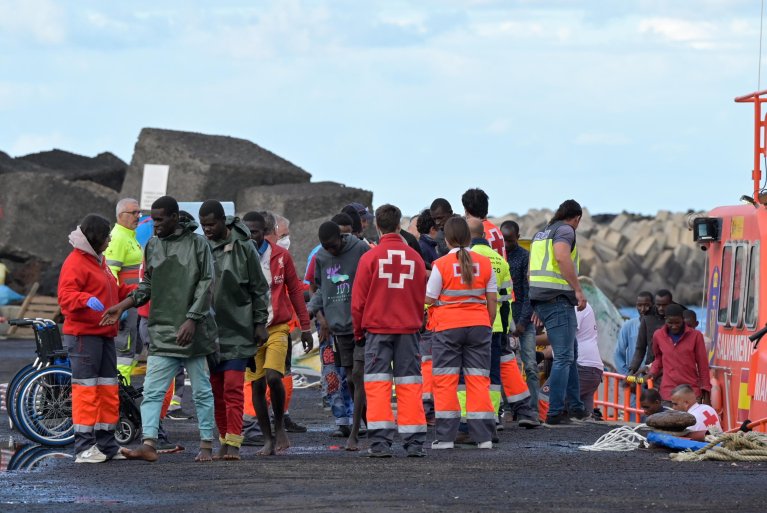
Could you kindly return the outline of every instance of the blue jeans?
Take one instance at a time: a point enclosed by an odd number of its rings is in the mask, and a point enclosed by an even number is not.
[[[144,382],[143,399],[141,406],[143,440],[157,440],[158,430],[163,400],[167,390],[181,366],[185,367],[190,378],[201,441],[212,441],[214,437],[215,424],[214,417],[214,400],[208,371],[206,367],[206,357],[182,358],[150,355],[147,360],[146,378]]]
[[[336,366],[331,340],[320,341],[320,354],[322,381],[322,393],[327,396],[336,425],[340,425],[350,426],[352,423],[353,407],[353,403],[346,379],[345,370],[341,367]]]
[[[584,410],[584,405],[580,398],[579,375],[577,365],[577,343],[576,338],[577,322],[574,308],[566,298],[562,296],[551,302],[535,302],[533,306],[536,313],[544,324],[550,345],[554,354],[552,369],[549,379],[550,388],[549,397],[549,418],[564,413],[566,400],[571,413]]]
[[[538,396],[540,388],[538,370],[538,366],[536,358],[536,330],[534,325],[530,323],[520,337],[519,344],[520,344],[519,357],[519,362],[523,368],[519,369],[526,375],[526,381],[530,394],[529,403],[533,411],[538,411]]]

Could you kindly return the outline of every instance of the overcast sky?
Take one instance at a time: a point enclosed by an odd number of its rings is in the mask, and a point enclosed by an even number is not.
[[[491,213],[523,212],[530,208],[553,207],[572,196],[593,212],[702,209],[733,202],[750,190],[752,110],[732,98],[757,89],[760,0],[630,0],[552,1],[537,0],[301,1],[104,1],[0,0],[0,149],[15,156],[56,147],[91,156],[109,150],[128,162],[141,127],[149,126],[247,138],[311,172],[315,181],[330,180],[374,191],[374,203],[394,202],[409,215],[443,195],[460,211],[460,194],[469,187],[483,187],[491,196]]]

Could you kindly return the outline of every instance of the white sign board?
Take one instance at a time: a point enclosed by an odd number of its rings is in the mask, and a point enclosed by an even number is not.
[[[178,202],[180,211],[185,211],[194,216],[199,228],[194,232],[203,235],[202,229],[199,225],[199,210],[203,203],[204,202]],[[230,216],[235,216],[235,207],[234,202],[230,202],[222,201],[221,203],[223,207],[225,215]]]
[[[140,208],[145,211],[150,210],[153,202],[159,198],[167,194],[167,184],[169,169],[168,165],[145,164],[143,175],[141,195]]]

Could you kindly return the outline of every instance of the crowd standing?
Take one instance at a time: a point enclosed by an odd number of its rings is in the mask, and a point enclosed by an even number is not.
[[[423,457],[429,426],[435,427],[431,449],[451,449],[462,443],[490,450],[508,420],[528,429],[563,426],[595,417],[593,397],[602,380],[604,365],[599,354],[597,319],[580,286],[577,232],[583,210],[575,200],[563,201],[548,224],[533,236],[529,251],[521,246],[519,225],[511,220],[498,227],[488,220],[489,196],[480,189],[468,189],[461,198],[464,214],[458,216],[447,199],[437,198],[402,230],[402,213],[395,205],[383,204],[374,213],[354,202],[317,228],[318,245],[311,251],[302,281],[290,253],[289,220],[272,212],[249,212],[242,217],[226,216],[220,201],[206,200],[195,215],[181,211],[174,197],[157,198],[148,217],[142,219],[138,202],[127,197],[118,203],[114,228],[103,216],[87,215],[69,237],[74,249],[62,267],[58,296],[65,319],[63,333],[72,361],[76,461],[93,463],[119,459],[157,460],[161,453],[182,449],[167,440],[160,421],[178,410],[185,376],[189,377],[200,437],[197,461],[240,459],[241,445],[262,445],[259,455],[281,454],[291,446],[287,434],[307,431],[288,416],[293,382],[290,372],[293,338],[299,339],[306,354],[314,348],[314,326],[319,344],[323,401],[331,409],[336,429],[331,436],[346,438],[345,450],[358,451],[366,434],[367,456],[390,458],[397,433],[408,457]],[[670,406],[696,414],[698,438],[719,422],[708,403],[710,387],[705,346],[695,318],[674,302],[670,291],[639,292],[636,305],[639,317],[624,323],[616,345],[615,362],[621,375],[651,378],[657,386],[631,399],[650,415]],[[141,409],[143,442],[135,449],[118,447],[114,434],[119,414],[117,372],[129,382],[144,347],[148,356]],[[390,401],[395,390],[396,415]],[[367,240],[373,226],[378,236]]]

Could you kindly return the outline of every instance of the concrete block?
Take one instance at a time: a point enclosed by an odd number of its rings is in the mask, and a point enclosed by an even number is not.
[[[628,279],[623,270],[623,267],[619,261],[611,261],[605,265],[604,268],[605,279],[610,281],[617,288],[625,285],[628,283]]]
[[[616,252],[621,253],[629,240],[618,231],[611,231],[608,235],[604,241],[607,246],[615,250]]]
[[[610,262],[618,258],[619,255],[618,252],[613,249],[608,247],[603,243],[599,241],[595,241],[594,246],[594,251],[598,258],[603,262]]]
[[[630,222],[629,216],[623,213],[615,217],[609,225],[609,229],[617,231],[622,231],[625,226]]]
[[[640,243],[636,247],[634,253],[638,256],[644,260],[654,259],[657,254],[658,250],[657,245],[655,239],[647,237],[642,239]]]

